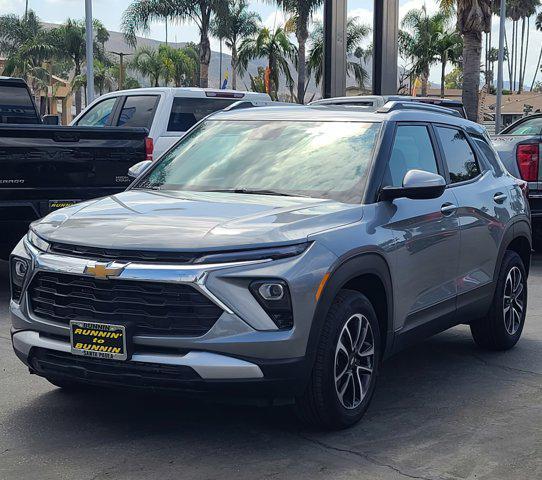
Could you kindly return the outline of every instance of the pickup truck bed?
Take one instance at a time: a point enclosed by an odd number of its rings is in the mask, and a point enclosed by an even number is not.
[[[147,158],[146,144],[147,130],[143,128],[125,128],[65,127],[38,125],[9,125],[0,125],[0,227],[2,234],[0,238],[0,258],[6,258],[19,239],[25,234],[31,222],[64,205],[121,192],[130,182],[126,172],[133,165]]]

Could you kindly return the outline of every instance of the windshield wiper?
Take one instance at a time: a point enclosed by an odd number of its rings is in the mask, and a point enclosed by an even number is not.
[[[291,193],[280,192],[272,190],[268,190],[262,189],[264,190],[241,188],[235,189],[223,189],[205,190],[211,192],[227,193],[248,194],[268,195],[275,196],[303,197],[302,195],[290,194]]]

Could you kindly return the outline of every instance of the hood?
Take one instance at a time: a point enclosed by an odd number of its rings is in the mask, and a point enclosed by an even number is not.
[[[305,241],[309,235],[361,220],[362,207],[328,200],[306,198],[223,193],[131,190],[120,194],[76,205],[53,212],[32,226],[37,234],[49,241],[114,249],[171,250],[198,251],[265,246],[271,244]]]

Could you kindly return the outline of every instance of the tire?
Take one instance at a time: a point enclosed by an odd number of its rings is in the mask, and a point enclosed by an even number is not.
[[[489,350],[508,350],[516,344],[521,336],[525,320],[527,305],[527,277],[525,267],[519,255],[515,252],[507,251],[503,258],[491,307],[487,315],[483,318],[471,324],[470,328],[474,341],[479,347]]]
[[[330,308],[323,326],[309,383],[303,395],[296,399],[296,410],[299,417],[304,423],[331,430],[347,428],[358,422],[367,410],[375,389],[381,356],[380,328],[374,308],[365,296],[355,291],[343,290],[338,294]],[[356,345],[356,335],[359,330],[367,334],[363,338],[363,333],[358,336],[357,348],[358,354],[352,356],[348,333]],[[355,373],[359,373],[356,379]]]
[[[53,385],[62,389],[65,391],[73,392],[82,391],[86,390],[88,388],[86,384],[73,380],[67,378],[57,377],[45,377],[47,381]]]

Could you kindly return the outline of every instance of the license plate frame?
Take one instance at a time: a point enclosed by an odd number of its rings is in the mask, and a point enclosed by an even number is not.
[[[70,341],[71,353],[75,355],[112,360],[124,361],[128,360],[128,353],[127,330],[126,325],[97,322],[74,320],[70,320]]]
[[[53,211],[75,205],[79,203],[83,200],[78,199],[64,200],[60,199],[58,200],[49,200],[48,205],[49,211]]]

